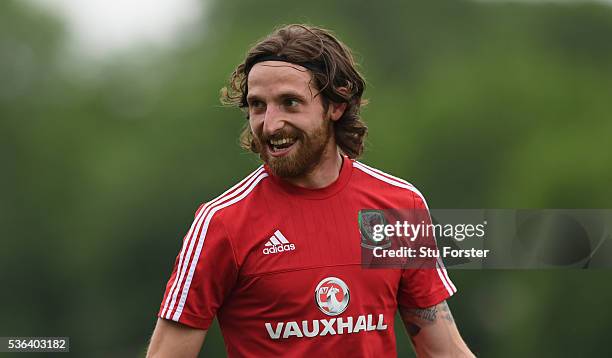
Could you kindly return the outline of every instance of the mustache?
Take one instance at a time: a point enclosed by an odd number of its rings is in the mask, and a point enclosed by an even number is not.
[[[266,142],[271,140],[275,140],[285,138],[291,138],[302,139],[304,135],[303,131],[296,129],[284,128],[275,132],[270,134],[258,133],[258,137],[261,142]]]

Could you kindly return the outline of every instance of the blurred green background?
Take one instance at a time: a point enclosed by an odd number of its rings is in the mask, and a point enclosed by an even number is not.
[[[368,83],[366,94],[371,103],[362,111],[370,130],[364,162],[411,181],[425,194],[432,208],[611,208],[612,180],[612,4],[579,2],[415,1],[206,1],[195,22],[165,45],[137,44],[100,58],[76,52],[65,20],[55,12],[27,1],[0,1],[0,336],[71,336],[71,355],[93,357],[130,357],[143,355],[174,259],[197,206],[220,193],[259,165],[255,157],[239,149],[237,138],[245,118],[239,111],[220,107],[217,93],[251,44],[282,23],[305,22],[330,28],[354,50]],[[611,356],[612,308],[612,272],[603,270],[497,271],[451,271],[459,293],[449,301],[465,341],[477,355],[485,357],[548,357]],[[224,355],[222,340],[217,327],[208,336],[201,356]],[[399,355],[412,356],[410,345],[402,326],[397,324]]]

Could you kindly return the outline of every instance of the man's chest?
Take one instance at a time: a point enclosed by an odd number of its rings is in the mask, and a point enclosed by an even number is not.
[[[342,202],[338,201],[318,202],[298,201],[296,202],[285,202],[280,205],[267,205],[266,209],[250,215],[235,233],[233,239],[241,275],[249,276],[304,269],[315,267],[341,265],[360,265],[361,253],[359,223],[359,206],[349,201]]]
[[[304,309],[320,314],[320,310],[328,304],[335,310],[342,306],[342,299],[352,300],[350,306],[358,311],[385,305],[394,305],[400,274],[399,270],[370,269],[362,268],[362,250],[359,217],[360,210],[375,204],[344,198],[343,200],[283,202],[277,205],[265,205],[266,209],[251,213],[232,237],[240,266],[238,279],[232,297],[243,305],[252,305],[269,313],[274,312],[300,311]],[[316,302],[317,295],[327,295],[319,299],[324,303]],[[278,307],[286,307],[279,311]]]

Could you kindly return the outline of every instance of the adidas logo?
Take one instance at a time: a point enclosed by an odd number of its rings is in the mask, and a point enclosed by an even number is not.
[[[267,255],[270,254],[282,253],[282,252],[295,250],[295,245],[289,242],[285,237],[280,231],[281,230],[276,230],[275,232],[264,245],[266,246],[263,250],[263,254]]]

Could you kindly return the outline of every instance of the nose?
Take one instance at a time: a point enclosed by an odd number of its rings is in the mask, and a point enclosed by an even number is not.
[[[276,106],[268,106],[264,117],[263,130],[263,134],[270,135],[282,129],[285,123],[283,116],[281,112]]]

